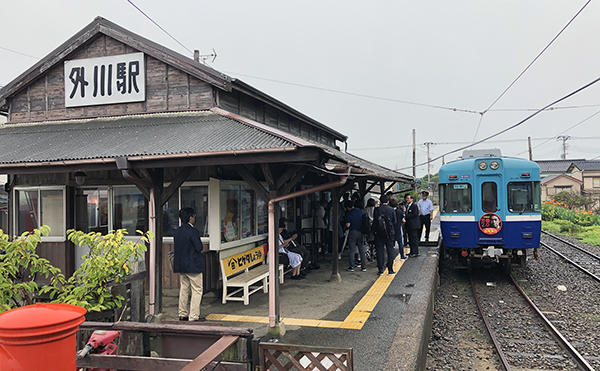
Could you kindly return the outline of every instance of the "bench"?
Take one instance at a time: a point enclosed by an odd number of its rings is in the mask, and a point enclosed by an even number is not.
[[[254,248],[232,256],[220,259],[223,284],[222,304],[226,304],[227,301],[243,301],[245,306],[249,304],[249,296],[254,293],[262,289],[264,293],[268,293],[268,281],[269,271],[266,262],[265,246],[259,246]],[[284,282],[284,268],[281,263],[279,266],[279,280],[282,285]],[[229,287],[234,290],[229,292]],[[237,295],[241,292],[241,296]]]

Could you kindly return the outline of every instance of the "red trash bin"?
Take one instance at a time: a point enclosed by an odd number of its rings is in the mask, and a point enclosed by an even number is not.
[[[14,309],[0,314],[0,371],[55,371],[74,370],[76,366],[76,334],[80,324],[84,321],[85,309],[75,305],[52,303],[40,303]]]

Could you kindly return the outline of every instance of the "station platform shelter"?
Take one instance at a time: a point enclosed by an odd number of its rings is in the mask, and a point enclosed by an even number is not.
[[[223,281],[223,260],[266,245],[275,246],[275,224],[279,217],[286,217],[316,258],[325,241],[314,215],[323,199],[336,205],[344,192],[357,192],[362,199],[369,194],[413,189],[414,179],[343,151],[348,137],[240,80],[231,77],[129,31],[105,19],[99,17],[0,90],[0,113],[8,119],[0,128],[0,174],[7,174],[1,228],[14,236],[45,224],[52,228],[39,247],[39,253],[69,275],[78,267],[87,250],[66,240],[66,229],[105,233],[115,229],[126,229],[133,239],[137,230],[152,231],[155,237],[151,240],[145,262],[148,314],[152,316],[163,313],[165,294],[178,287],[178,276],[170,270],[168,256],[173,247],[173,231],[180,225],[176,214],[181,207],[194,207],[197,213],[196,226],[202,236],[207,264],[204,279],[204,292],[220,293]],[[313,299],[310,285],[319,285],[336,298],[342,288],[353,287],[357,293],[368,289],[368,282],[340,273],[340,261],[332,259],[313,275],[314,279],[301,282],[290,297]],[[269,254],[274,264],[269,264],[269,327],[281,322],[277,254]],[[245,307],[229,302],[217,314],[245,315]],[[354,315],[349,319],[330,319],[331,325],[358,326],[362,315]],[[337,228],[333,228],[333,256],[337,255]],[[339,212],[333,211],[331,222],[339,223]],[[255,294],[249,299],[254,302],[266,299]],[[286,281],[280,292],[289,290]]]

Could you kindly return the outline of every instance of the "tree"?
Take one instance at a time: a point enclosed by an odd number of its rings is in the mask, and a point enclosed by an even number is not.
[[[576,195],[570,192],[562,191],[552,196],[552,201],[560,202],[566,205],[571,209],[576,208],[583,208],[588,211],[593,205],[593,200],[589,197]]]

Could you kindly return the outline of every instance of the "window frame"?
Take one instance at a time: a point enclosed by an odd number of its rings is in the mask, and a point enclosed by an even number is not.
[[[66,186],[16,186],[12,189],[13,209],[13,229],[13,235],[20,236],[19,229],[19,218],[17,217],[19,212],[19,204],[17,201],[17,192],[24,191],[37,191],[38,195],[37,208],[37,216],[40,224],[41,222],[41,206],[42,204],[41,191],[62,191],[62,216],[65,229],[60,236],[42,236],[42,242],[66,242],[66,236],[67,225],[66,210],[67,206],[66,197]]]
[[[514,214],[537,213],[541,213],[541,181],[527,180],[529,181],[511,181],[506,184],[506,201],[507,211]],[[520,211],[511,209],[511,203],[510,186],[513,184],[530,184],[531,201],[532,209]],[[534,200],[535,191],[534,188],[536,183],[540,186],[539,196],[540,194],[539,210],[535,210],[536,204],[536,200]]]
[[[485,181],[481,183],[481,208],[482,212],[487,213],[494,213],[500,210],[499,208],[499,204],[498,183],[493,181]],[[495,210],[491,211],[486,211],[484,208],[484,193],[483,186],[487,184],[493,184],[495,187]]]
[[[440,205],[440,213],[457,214],[469,214],[473,212],[473,187],[471,183],[465,182],[457,182],[455,183],[443,183],[439,185],[443,186],[443,196],[440,191],[441,198]],[[467,185],[467,189],[469,190],[470,204],[469,210],[467,211],[453,212],[455,211],[446,211],[445,207],[443,203],[447,199],[445,194],[446,190],[446,186],[453,186],[458,184],[463,184]]]
[[[207,187],[207,195],[209,192],[209,181],[188,181],[190,182],[185,182],[181,184],[176,193],[178,198],[178,210],[181,210],[181,188],[186,187],[203,186]],[[174,243],[174,237],[170,236],[163,236],[163,242]],[[201,236],[201,241],[204,243],[209,243],[209,236]],[[164,185],[165,189],[171,184],[166,182]],[[207,224],[210,217],[208,210],[207,211]],[[181,226],[181,222],[178,217],[178,226]],[[208,197],[210,198],[210,194]]]

